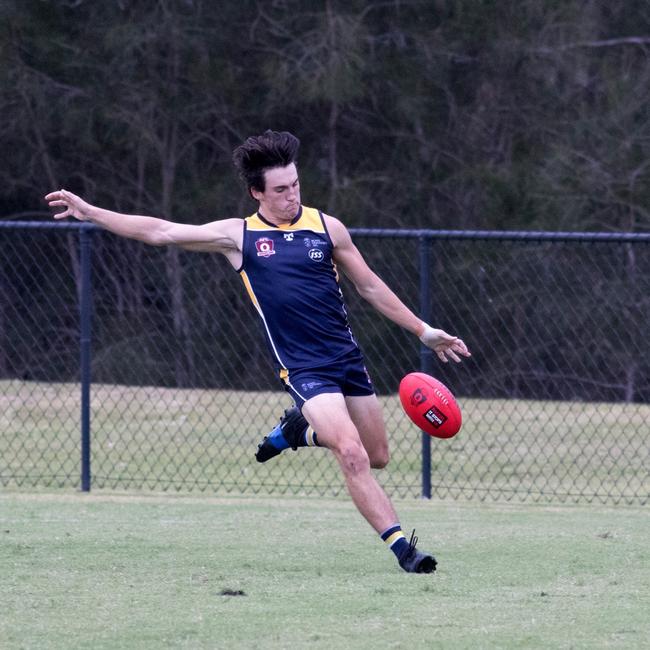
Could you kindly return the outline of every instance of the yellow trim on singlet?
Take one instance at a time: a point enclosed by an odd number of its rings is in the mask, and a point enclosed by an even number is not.
[[[240,275],[244,283],[245,287],[252,302],[257,310],[261,313],[261,309],[254,293],[249,279],[245,271],[241,269]]]
[[[288,223],[276,226],[268,224],[261,220],[257,212],[246,218],[247,226],[247,230],[252,231],[264,231],[279,230],[286,232],[305,230],[324,234],[326,232],[318,210],[313,208],[302,206],[302,212],[300,218],[294,224]]]
[[[282,374],[283,372],[287,378],[288,376],[288,371],[283,366],[283,362],[278,353],[272,339],[262,310],[256,297],[249,279],[245,271],[241,269],[240,275],[252,302],[259,314],[266,330],[271,347],[276,358],[282,367],[280,374],[283,379]]]

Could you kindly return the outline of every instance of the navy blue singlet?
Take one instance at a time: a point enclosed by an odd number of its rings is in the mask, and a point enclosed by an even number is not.
[[[279,226],[269,223],[258,212],[245,219],[242,266],[238,269],[252,301],[263,321],[269,346],[281,378],[285,380],[292,370],[323,367],[359,349],[350,329],[336,270],[332,257],[333,246],[321,212],[315,209],[302,206],[292,222]]]

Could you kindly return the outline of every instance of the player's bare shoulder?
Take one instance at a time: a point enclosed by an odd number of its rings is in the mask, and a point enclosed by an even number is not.
[[[350,234],[346,226],[338,219],[327,215],[323,215],[324,220],[333,244],[333,260],[337,265],[345,274],[356,285],[358,290],[361,285],[374,284],[376,277],[368,266],[359,250],[354,243]]]
[[[188,226],[174,225],[172,235],[176,243],[188,250],[207,252],[216,252],[225,254],[241,252],[243,239],[244,220],[240,218],[229,218],[206,223],[198,226]]]
[[[241,252],[243,244],[244,223],[244,219],[240,218],[229,218],[207,224],[213,226],[216,238],[215,240],[222,249],[233,250]]]
[[[351,244],[351,238],[347,228],[339,219],[323,213],[323,218],[334,247],[335,248],[344,248]]]
[[[206,223],[201,225],[190,225],[172,224],[167,233],[169,239],[168,243],[174,243],[186,250],[198,252],[213,253],[221,253],[226,257],[234,268],[238,268],[241,264],[243,240],[244,220],[240,218],[231,218]]]

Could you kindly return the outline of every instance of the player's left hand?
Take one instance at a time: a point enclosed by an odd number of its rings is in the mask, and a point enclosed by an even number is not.
[[[433,328],[425,324],[423,333],[419,337],[420,341],[435,352],[441,361],[447,363],[450,358],[457,363],[461,361],[460,355],[466,357],[472,356],[465,343],[459,338],[451,335],[440,329]]]

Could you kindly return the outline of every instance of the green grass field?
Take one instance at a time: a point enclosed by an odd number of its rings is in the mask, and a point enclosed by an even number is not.
[[[405,527],[416,527],[422,547],[436,552],[440,570],[431,576],[406,574],[399,570],[391,555],[347,500],[316,498],[202,498],[132,495],[34,494],[6,492],[0,496],[0,646],[5,650],[213,648],[411,649],[550,648],[556,649],[647,648],[650,637],[650,518],[642,507],[630,507],[461,504],[410,499],[396,502]]]

